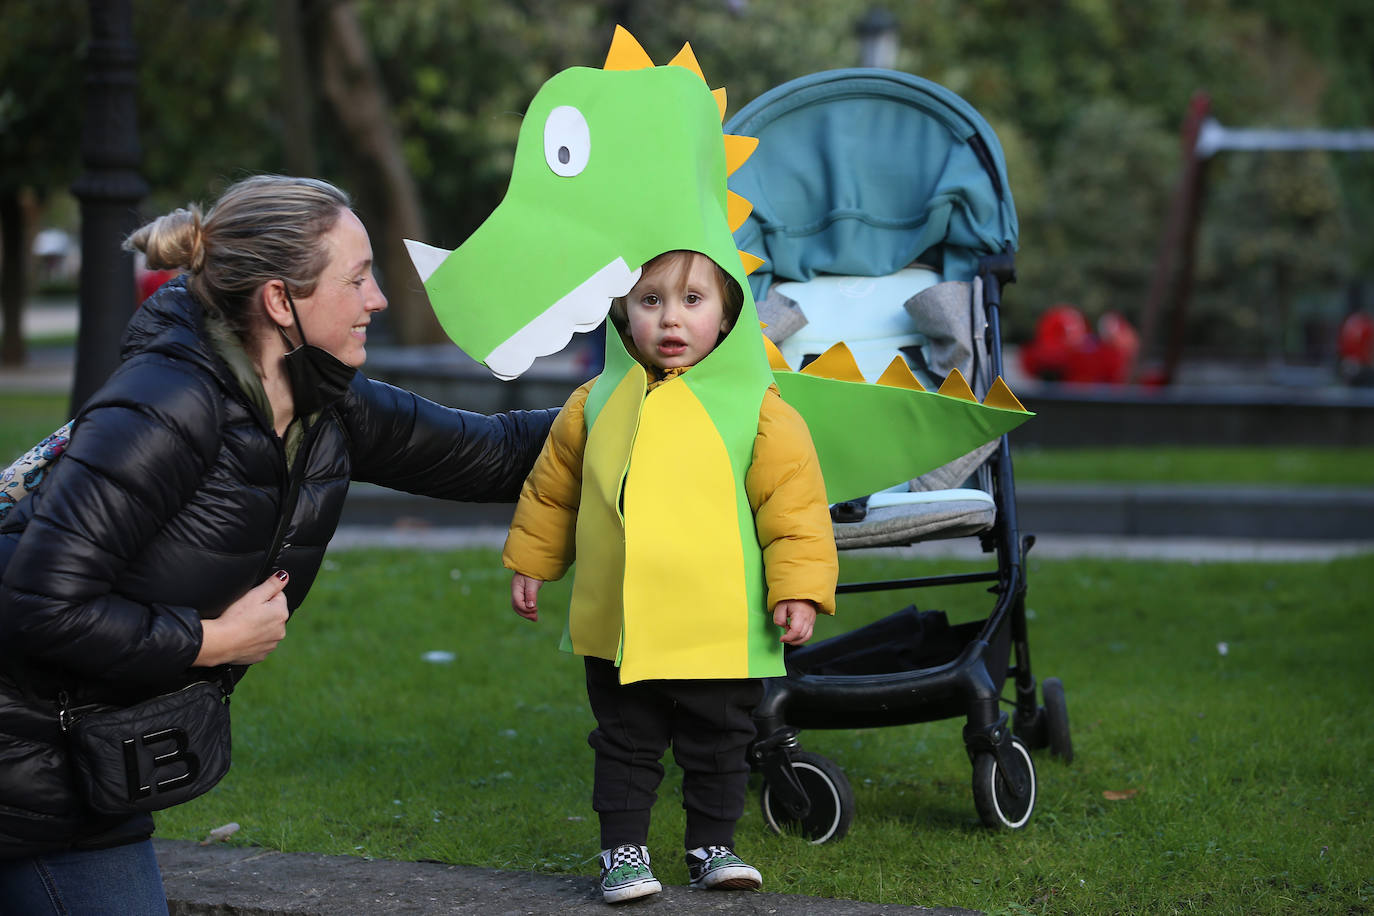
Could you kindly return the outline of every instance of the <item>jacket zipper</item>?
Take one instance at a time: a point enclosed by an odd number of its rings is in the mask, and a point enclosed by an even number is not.
[[[323,424],[323,416],[305,430],[297,450],[295,460],[288,470],[282,508],[270,548],[256,581],[263,582],[277,562],[280,552],[292,545],[285,541],[286,532],[294,516],[304,475],[305,463]],[[222,665],[226,697],[247,670],[248,665]],[[277,448],[285,465],[285,448],[283,439],[277,436]]]

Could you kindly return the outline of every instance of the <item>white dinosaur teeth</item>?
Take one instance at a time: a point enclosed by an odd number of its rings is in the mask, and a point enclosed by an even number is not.
[[[451,251],[433,246],[417,241],[405,239],[404,243],[422,282],[427,282],[432,275],[449,255]]]
[[[640,268],[630,270],[624,259],[618,257],[597,271],[505,341],[498,345],[484,360],[489,369],[501,380],[512,380],[529,368],[535,358],[561,351],[568,343],[574,333],[589,331],[597,327],[607,314],[611,299],[628,293],[640,276]]]

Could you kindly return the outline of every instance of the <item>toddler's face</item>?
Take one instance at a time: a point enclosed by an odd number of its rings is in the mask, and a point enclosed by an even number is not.
[[[661,261],[646,268],[640,279],[624,299],[631,337],[641,356],[662,370],[695,365],[713,349],[721,333],[729,329],[724,313],[723,293],[714,264],[702,254],[692,256],[690,268],[684,271],[670,259],[665,263]]]

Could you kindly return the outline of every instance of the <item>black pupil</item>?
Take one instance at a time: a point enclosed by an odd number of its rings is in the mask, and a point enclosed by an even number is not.
[[[561,146],[558,151],[558,158],[561,164],[568,164],[571,158],[569,149],[565,146]]]

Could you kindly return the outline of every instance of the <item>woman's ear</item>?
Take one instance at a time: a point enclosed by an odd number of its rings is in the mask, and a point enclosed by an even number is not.
[[[288,300],[284,282],[280,280],[269,280],[262,286],[260,293],[263,307],[269,319],[277,326],[282,328],[294,326],[295,320]]]

